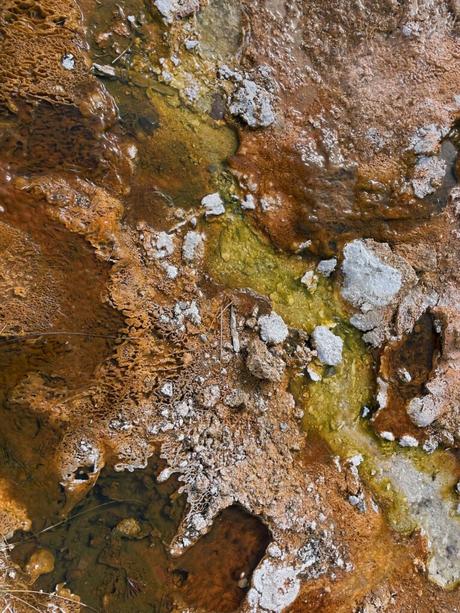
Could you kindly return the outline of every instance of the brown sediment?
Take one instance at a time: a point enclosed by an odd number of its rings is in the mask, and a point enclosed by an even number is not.
[[[210,611],[235,611],[246,593],[247,579],[263,555],[269,540],[269,534],[261,522],[237,507],[228,508],[217,518],[211,532],[201,540],[178,561],[172,561],[166,549],[177,528],[186,501],[177,495],[178,482],[172,479],[164,485],[157,485],[155,477],[159,470],[158,460],[151,459],[147,468],[131,473],[117,473],[107,469],[102,472],[98,482],[84,501],[73,510],[69,517],[35,536],[24,533],[16,533],[12,540],[15,544],[12,555],[13,561],[24,567],[31,554],[39,548],[44,548],[55,555],[55,568],[37,580],[33,587],[51,592],[56,584],[65,583],[79,596],[85,604],[99,610],[122,612],[133,611],[170,610],[173,595],[185,604]],[[122,523],[128,517],[136,529],[131,535],[123,532]]]
[[[237,610],[243,600],[249,586],[250,579],[253,571],[264,555],[266,548],[270,541],[269,531],[259,519],[250,515],[238,507],[229,507],[215,519],[212,530],[180,558],[175,564],[175,575],[184,579],[181,593],[188,605],[209,611],[217,611],[225,613]]]
[[[425,386],[432,374],[439,359],[441,342],[439,336],[434,327],[434,315],[426,312],[416,322],[412,332],[393,344],[389,344],[384,350],[380,360],[380,375],[388,385],[386,392],[387,398],[385,407],[372,420],[373,427],[378,431],[387,431],[392,432],[398,437],[408,434],[419,436],[420,431],[410,419],[406,411],[409,401],[425,393]]]
[[[257,196],[278,198],[280,205],[271,213],[257,215],[258,221],[281,246],[289,248],[288,234],[316,238],[323,253],[334,252],[335,245],[357,236],[392,241],[413,228],[425,224],[446,200],[437,194],[424,200],[414,198],[407,187],[416,158],[408,145],[418,127],[431,124],[451,126],[459,111],[451,103],[457,87],[451,78],[458,51],[458,40],[451,28],[451,16],[447,5],[421,9],[416,26],[408,7],[391,5],[385,2],[365,3],[357,15],[351,3],[310,2],[307,11],[302,2],[274,5],[245,2],[245,15],[251,25],[251,36],[247,41],[243,63],[244,67],[268,64],[280,88],[277,97],[279,121],[265,131],[242,130],[241,146],[231,165],[245,182],[257,185]],[[405,21],[419,28],[417,38],[403,33]],[[431,31],[426,26],[430,19],[436,20],[438,28]],[[338,49],[334,41],[339,31],[342,43]],[[426,106],[422,101],[429,97],[432,103]]]
[[[106,303],[108,267],[98,260],[85,242],[48,218],[42,204],[26,193],[13,189],[10,183],[2,188],[1,201],[3,209],[0,233],[2,257],[2,326],[0,338],[1,382],[1,417],[8,428],[2,428],[2,480],[11,484],[9,495],[25,507],[36,528],[42,527],[47,519],[56,516],[65,501],[54,456],[65,426],[60,421],[59,406],[65,399],[82,393],[94,380],[98,367],[112,352],[123,321],[122,316]]]

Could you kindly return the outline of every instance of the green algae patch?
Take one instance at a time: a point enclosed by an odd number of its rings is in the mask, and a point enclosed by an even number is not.
[[[235,132],[222,123],[183,106],[179,106],[179,98],[165,96],[149,87],[147,95],[159,118],[159,126],[152,137],[147,153],[147,161],[159,188],[168,193],[177,200],[176,204],[188,207],[194,204],[209,190],[213,189],[216,178],[220,173],[226,160],[236,152],[238,144]]]
[[[345,316],[345,310],[340,301],[340,296],[329,279],[320,278],[316,291],[312,292],[302,285],[300,280],[306,271],[314,269],[316,262],[296,256],[290,256],[275,250],[268,241],[254,228],[250,226],[239,216],[229,213],[223,220],[216,220],[208,226],[208,239],[207,265],[213,277],[227,287],[236,288],[249,288],[271,298],[274,308],[290,326],[302,329],[310,334],[316,325],[332,325],[340,323]]]

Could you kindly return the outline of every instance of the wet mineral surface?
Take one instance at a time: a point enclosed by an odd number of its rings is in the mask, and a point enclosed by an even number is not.
[[[458,5],[454,2],[227,0],[4,0],[0,7],[0,417],[0,605],[5,613],[32,611],[182,612],[453,613],[460,610],[460,287],[459,282],[460,190],[457,186],[460,107]]]

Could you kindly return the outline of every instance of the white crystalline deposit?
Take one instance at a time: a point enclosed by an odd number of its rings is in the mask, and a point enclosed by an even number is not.
[[[435,192],[439,188],[446,173],[447,165],[445,160],[435,156],[423,156],[418,159],[415,166],[412,182],[414,193],[418,198],[423,198],[428,195]]]
[[[341,293],[344,298],[356,307],[365,312],[375,308],[383,307],[389,304],[401,288],[402,276],[398,270],[386,264],[369,249],[363,240],[354,240],[346,245],[344,249],[344,260],[342,266],[344,277],[344,282]]]
[[[184,238],[182,250],[182,256],[184,260],[188,263],[192,262],[199,256],[202,249],[203,241],[203,235],[195,231],[190,231],[186,233]]]
[[[258,321],[260,329],[260,336],[263,341],[272,344],[276,344],[284,342],[288,335],[288,328],[283,319],[273,310],[269,315],[264,315],[260,317]]]
[[[321,362],[326,365],[335,366],[342,362],[343,341],[339,336],[335,335],[325,326],[317,326],[314,330],[312,334],[313,343],[317,351],[318,357]]]
[[[205,196],[201,201],[202,206],[205,208],[205,216],[216,216],[225,213],[225,207],[220,194],[216,192]]]

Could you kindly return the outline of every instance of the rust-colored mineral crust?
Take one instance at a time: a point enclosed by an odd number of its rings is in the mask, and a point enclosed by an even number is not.
[[[4,613],[28,611],[192,612],[445,613],[457,612],[460,575],[460,468],[458,463],[460,383],[459,188],[455,187],[460,105],[459,46],[456,2],[211,0],[93,1],[5,0],[0,7],[0,408],[0,604]]]

